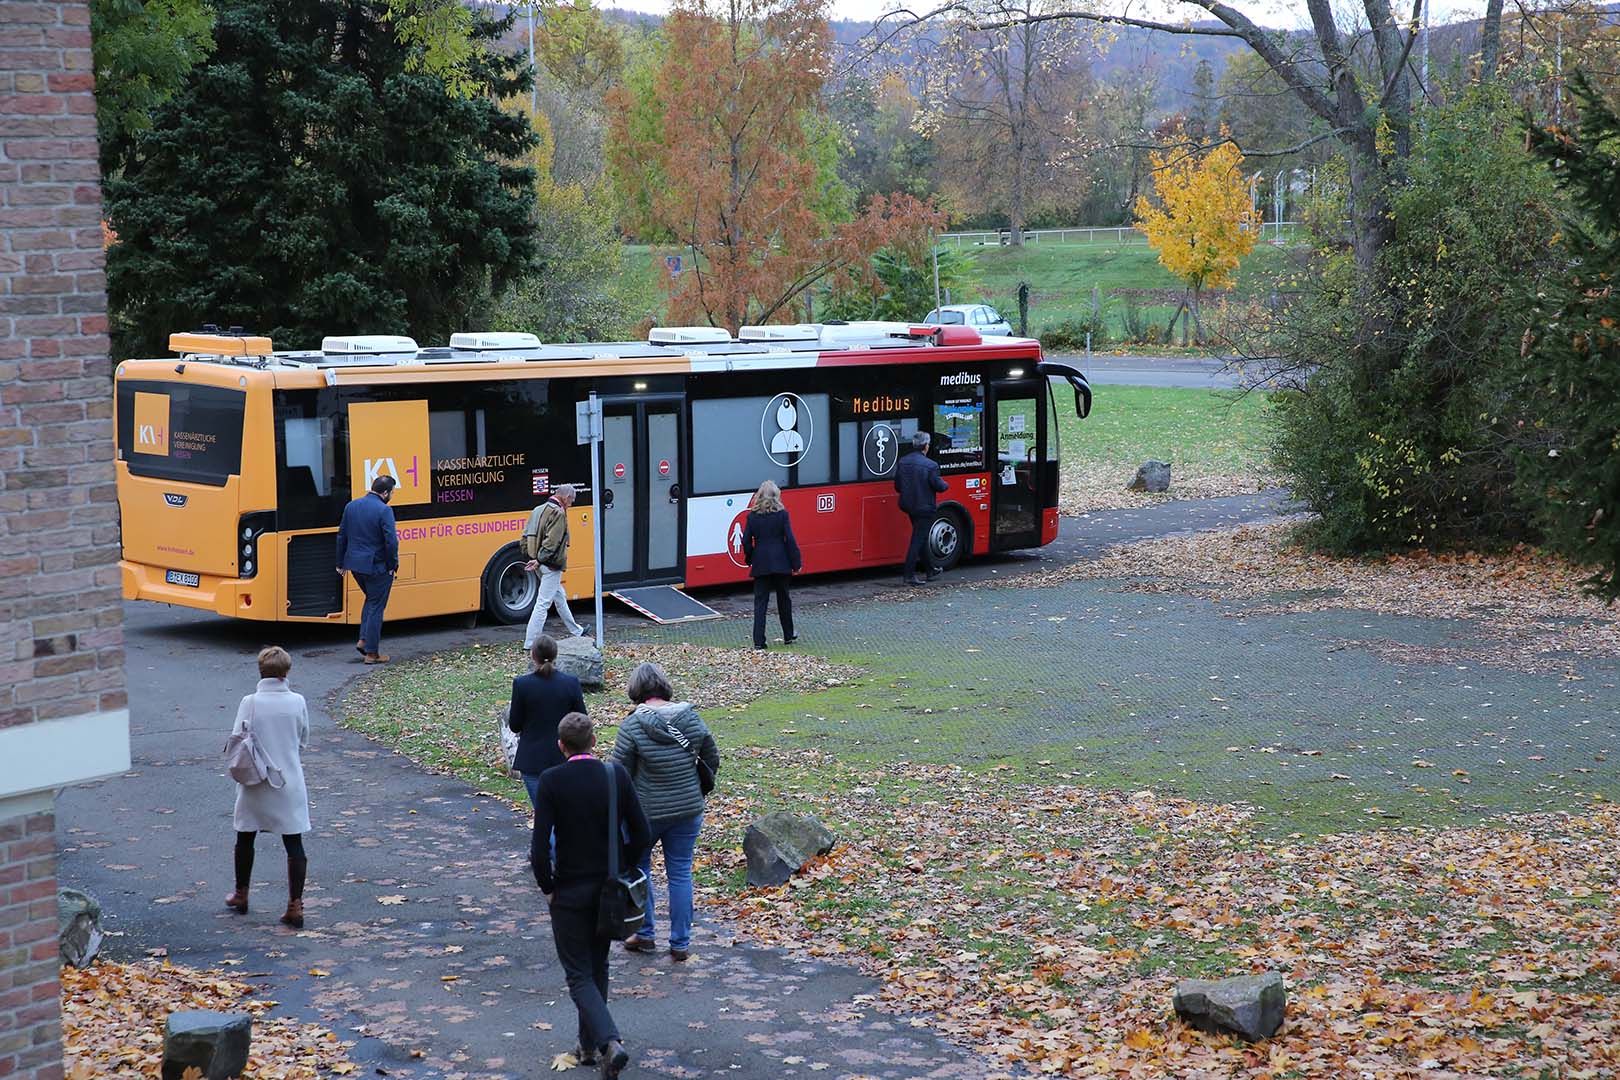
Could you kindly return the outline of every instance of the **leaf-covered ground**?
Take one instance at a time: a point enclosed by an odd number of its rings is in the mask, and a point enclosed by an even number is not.
[[[1581,584],[1591,571],[1526,546],[1495,554],[1421,551],[1366,559],[1336,559],[1307,550],[1293,538],[1298,522],[1284,521],[1275,524],[1209,531],[1116,547],[1100,560],[1072,564],[1040,575],[1044,585],[1087,579],[1136,578],[1132,588],[1146,592],[1189,594],[1242,603],[1237,610],[1246,615],[1349,609],[1439,619],[1476,619],[1495,647],[1474,651],[1483,660],[1524,671],[1565,673],[1575,680],[1574,660],[1620,657],[1620,611],[1586,594]]]
[[[478,645],[395,667],[395,672],[370,674],[344,696],[344,725],[386,742],[422,765],[461,776],[481,788],[527,803],[521,784],[507,775],[499,744],[499,718],[510,700],[512,679],[528,670],[521,649]],[[678,642],[612,643],[604,651],[606,687],[586,694],[587,709],[599,725],[615,725],[633,708],[623,692],[630,673],[641,661],[659,663],[670,676],[678,696],[704,710],[735,707],[768,694],[795,694],[842,685],[861,674],[860,669],[802,652],[734,650]],[[598,737],[611,745],[612,731]]]
[[[1583,671],[1612,679],[1611,618],[1578,594],[1578,572],[1525,550],[1495,557],[1417,556],[1371,562],[1324,561],[1290,547],[1282,528],[1183,537],[1117,550],[1103,560],[992,588],[931,590],[820,612],[813,637],[828,658],[699,647],[660,630],[633,654],[663,659],[701,702],[727,756],[700,845],[699,886],[703,907],[749,939],[853,963],[883,980],[880,1004],[980,1049],[1003,1068],[1072,1076],[1283,1077],[1600,1077],[1620,1070],[1620,825],[1609,758],[1615,718]],[[1168,1014],[1176,979],[1281,970],[1290,983],[1290,1019],[1279,1037],[1256,1049],[1186,1029]],[[477,726],[506,692],[501,665],[452,658],[400,669],[363,699],[357,725],[384,736],[425,704],[453,724],[463,701],[479,700]],[[840,846],[782,890],[746,891],[740,841],[746,822],[775,808],[815,813],[839,832]],[[1347,641],[1374,617],[1402,639]],[[1500,671],[1490,677],[1453,661],[1484,649]],[[1541,660],[1508,664],[1527,642],[1542,642]],[[679,631],[700,641],[727,632],[708,624]],[[488,773],[426,758],[477,783]],[[440,675],[467,663],[454,690]]]
[[[254,1018],[248,1073],[255,1080],[314,1080],[322,1076],[355,1074],[346,1051],[351,1046],[328,1029],[268,1015],[277,1003],[254,996],[254,987],[219,971],[199,971],[156,961],[122,964],[101,960],[83,970],[64,966],[61,971],[64,1064],[68,1080],[89,1080],[94,1077],[154,1077],[160,1075],[166,1019],[171,1011],[197,1009],[247,1013]]]
[[[811,809],[841,833],[841,845],[784,890],[739,891],[742,857],[733,844],[710,843],[703,856],[720,883],[703,889],[703,898],[756,940],[852,961],[882,978],[890,1007],[934,1013],[939,1028],[1007,1061],[1071,1076],[1312,1077],[1607,1076],[1620,1064],[1620,902],[1620,813],[1610,804],[1580,814],[1523,816],[1469,829],[1391,830],[1273,843],[1257,842],[1243,811],[1136,793],[1097,792],[1061,774],[1034,786],[952,767],[905,765],[866,770],[759,750],[768,766],[710,810],[721,836],[734,835],[748,815],[779,804]],[[1188,1029],[1167,1014],[1175,980],[1265,970],[1285,972],[1292,996],[1288,1023],[1279,1037],[1258,1050]]]

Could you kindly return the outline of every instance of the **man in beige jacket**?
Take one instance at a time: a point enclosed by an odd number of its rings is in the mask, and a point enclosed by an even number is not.
[[[589,630],[577,622],[570,611],[562,584],[562,575],[566,565],[569,541],[568,510],[574,503],[576,493],[573,485],[565,484],[557,488],[546,502],[532,511],[519,544],[529,560],[524,569],[532,573],[538,570],[540,576],[539,591],[525,632],[524,649],[528,652],[542,632],[553,605],[570,635],[585,636]]]

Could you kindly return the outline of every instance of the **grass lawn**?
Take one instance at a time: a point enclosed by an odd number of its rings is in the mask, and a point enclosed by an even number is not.
[[[1144,459],[1155,458],[1171,463],[1173,497],[1203,497],[1254,492],[1273,483],[1266,457],[1270,421],[1265,394],[1256,393],[1240,396],[1230,391],[1122,386],[1097,386],[1091,416],[1081,421],[1069,406],[1070,396],[1059,390],[1061,430],[1062,506],[1065,512],[1141,505],[1148,497],[1122,490]]]
[[[974,287],[951,297],[952,302],[992,302],[1016,325],[1018,284],[1027,281],[1031,288],[1030,332],[1037,333],[1046,326],[1090,313],[1092,288],[1097,287],[1113,343],[1123,339],[1128,295],[1120,290],[1142,294],[1131,300],[1140,307],[1142,322],[1164,328],[1175,305],[1170,293],[1179,294],[1181,287],[1176,278],[1159,264],[1156,253],[1145,244],[1048,244],[1014,247],[966,246],[978,260]],[[664,255],[678,253],[677,247],[623,246],[623,288],[633,300],[626,313],[640,317],[661,315],[663,302]],[[1247,296],[1263,290],[1288,266],[1288,249],[1268,243],[1259,245],[1240,269],[1238,285],[1230,295]]]

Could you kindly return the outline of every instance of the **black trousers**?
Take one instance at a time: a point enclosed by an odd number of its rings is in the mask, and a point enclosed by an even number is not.
[[[934,569],[928,547],[928,533],[935,516],[933,510],[926,513],[910,515],[912,526],[912,532],[905,563],[903,567],[903,577],[910,579],[918,572],[933,573]]]
[[[774,590],[777,601],[778,614],[785,640],[794,637],[790,592],[790,574],[759,575],[754,578],[754,609],[753,642],[756,647],[766,647],[765,628],[770,596]]]
[[[597,911],[595,907],[563,907],[552,905],[550,913],[556,951],[565,974],[570,994],[578,1012],[578,1036],[581,1047],[599,1050],[608,1042],[621,1039],[616,1024],[608,1009],[609,973],[608,959],[611,939],[596,933]]]

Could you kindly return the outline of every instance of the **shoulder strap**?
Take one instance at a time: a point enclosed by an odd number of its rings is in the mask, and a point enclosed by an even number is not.
[[[616,777],[611,760],[602,760],[608,783],[608,880],[617,879],[619,872],[619,839],[618,835]]]
[[[690,742],[684,734],[666,718],[661,718],[661,722],[666,732],[684,749],[691,750]]]

